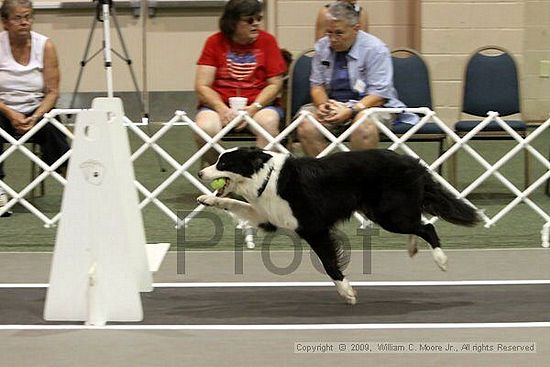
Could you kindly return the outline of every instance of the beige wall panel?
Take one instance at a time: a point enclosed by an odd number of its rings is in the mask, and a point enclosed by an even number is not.
[[[284,47],[288,49],[293,52],[300,52],[306,49],[314,47],[314,28],[311,26],[303,26],[301,27],[281,27],[278,32],[278,41],[280,47]]]
[[[314,25],[317,17],[317,13],[324,2],[304,1],[279,1],[278,6],[278,13],[277,22],[279,27],[292,26]]]
[[[56,13],[37,11],[36,19],[32,29],[46,35],[53,40],[57,48],[61,73],[61,92],[72,92],[74,88],[93,19],[93,9],[85,11]],[[92,60],[85,67],[79,92],[100,91],[107,91],[102,45],[103,37],[102,23],[98,23],[95,29],[93,39],[88,57],[101,50],[101,53]],[[126,13],[118,13],[117,17],[121,32],[130,57],[134,63],[133,66],[140,85],[142,68],[141,57],[142,53],[141,44],[141,25],[140,20],[134,18]],[[119,91],[134,90],[127,64],[112,54],[114,89]],[[112,48],[123,55],[117,32],[112,24],[111,33]]]
[[[467,1],[463,0],[422,0],[422,2],[427,4],[432,3],[448,3],[453,4],[451,3],[472,4],[477,4],[482,3],[493,4],[497,5],[507,3],[516,3],[524,1],[522,0],[471,0]],[[538,0],[541,1],[545,1],[543,0]]]
[[[532,27],[527,28],[526,32],[525,43],[525,48],[528,50],[550,50],[550,23],[549,25]]]
[[[550,1],[544,0],[542,1],[527,1],[525,7],[525,16],[529,24],[534,26],[539,25],[550,25]]]
[[[365,4],[365,8],[367,9],[369,17],[369,23],[372,25],[387,25],[396,24],[403,25],[411,23],[409,17],[411,0],[406,0],[380,1],[370,0]]]
[[[431,15],[423,23],[425,27],[432,28],[515,28],[519,28],[523,26],[523,5],[521,2],[501,3],[497,4],[484,2],[474,3],[469,2],[459,3],[442,3],[423,3],[423,11]]]
[[[461,80],[463,77],[464,67],[467,57],[466,55],[424,55],[430,69],[431,79],[443,81],[448,80]]]
[[[214,13],[164,12],[148,20],[147,45],[148,90],[153,91],[172,91],[193,90],[196,64],[206,40],[210,35],[218,31],[218,15]]]
[[[550,99],[550,78],[543,78],[536,76],[527,76],[524,80],[524,85],[528,85],[530,87],[522,89],[522,94],[523,98],[530,99],[538,99],[536,98],[545,99]]]
[[[534,75],[538,77],[540,73],[540,64],[541,60],[550,60],[550,49],[545,51],[526,51],[525,56],[526,61],[524,67],[524,75],[526,76],[530,75]]]
[[[460,106],[460,101],[462,97],[461,87],[461,83],[458,81],[436,81],[432,83],[433,103],[438,106],[442,106],[451,107]]]
[[[405,47],[409,45],[410,37],[409,27],[405,26],[396,26],[372,26],[370,29],[370,33],[381,39],[388,47],[390,50],[394,48],[401,47]]]
[[[448,126],[454,126],[455,122],[456,122],[459,115],[459,111],[458,107],[454,107],[436,106],[435,111],[438,117]]]
[[[460,31],[445,29],[433,29],[424,29],[422,33],[422,52],[428,54],[432,53],[439,54],[468,54],[479,47],[493,44],[502,46],[514,53],[521,53],[523,49],[523,30],[519,29],[515,30],[506,30],[508,29],[490,31],[488,30],[460,30]]]
[[[525,101],[523,106],[524,110],[524,118],[533,121],[545,121],[549,118],[550,104],[550,99],[543,100],[545,99],[529,100],[529,99]]]

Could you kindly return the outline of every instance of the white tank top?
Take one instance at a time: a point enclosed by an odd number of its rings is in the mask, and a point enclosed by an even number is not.
[[[47,37],[38,33],[31,31],[31,51],[29,63],[26,65],[19,64],[13,57],[11,49],[7,30],[0,33],[0,100],[10,108],[21,113],[30,113],[38,107],[44,98],[44,80],[43,75],[44,61],[44,50]]]

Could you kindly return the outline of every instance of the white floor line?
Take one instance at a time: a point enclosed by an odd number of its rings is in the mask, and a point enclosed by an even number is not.
[[[529,247],[507,248],[445,248],[444,252],[489,252],[534,251],[550,251],[546,248],[544,248],[540,247]],[[4,254],[21,255],[46,254],[53,255],[53,251],[0,251],[0,256]],[[236,250],[196,250],[188,249],[185,253],[202,253],[200,254],[209,253],[229,253],[234,254]],[[372,252],[377,253],[390,252],[388,253],[400,252],[402,253],[407,251],[404,246],[403,249],[373,249]],[[295,250],[289,249],[279,250],[271,248],[271,251],[279,253],[294,253]],[[243,249],[243,252],[248,253],[261,253],[261,250],[257,249]],[[419,252],[430,252],[430,248],[419,248]],[[353,248],[352,253],[362,253],[364,250],[354,249]],[[168,254],[177,254],[179,251],[168,251]],[[305,246],[304,249],[308,249]]]
[[[461,280],[457,281],[361,281],[351,282],[351,285],[359,287],[395,287],[418,286],[485,286],[508,285],[546,285],[550,284],[550,280]],[[335,284],[329,281],[319,282],[309,281],[311,282],[187,282],[165,283],[154,283],[153,286],[157,288],[223,288],[246,287],[331,287]],[[48,288],[48,283],[0,283],[0,289],[39,288]]]
[[[482,329],[505,328],[550,328],[550,322],[505,322],[501,323],[408,323],[396,324],[392,323],[388,324],[286,324],[274,325],[270,324],[264,325],[113,325],[99,326],[73,325],[0,325],[0,331],[15,331],[28,330],[32,331],[63,330],[118,330],[141,331],[151,330],[178,331],[271,331],[283,330],[286,331],[297,330],[377,330],[406,329]]]

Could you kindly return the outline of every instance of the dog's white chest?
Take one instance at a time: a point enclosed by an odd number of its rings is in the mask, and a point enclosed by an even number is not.
[[[298,228],[298,221],[294,216],[292,211],[287,201],[282,199],[277,196],[273,197],[267,198],[261,200],[261,206],[265,214],[268,218],[269,222],[276,226],[276,227],[288,229],[294,231]]]

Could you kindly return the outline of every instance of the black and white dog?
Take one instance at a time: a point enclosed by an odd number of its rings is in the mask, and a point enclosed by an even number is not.
[[[433,180],[432,176],[416,159],[387,150],[372,150],[335,153],[323,158],[297,158],[289,155],[260,150],[255,148],[237,148],[223,152],[215,164],[200,171],[199,178],[206,182],[225,177],[225,186],[217,191],[217,195],[202,195],[197,199],[200,204],[230,211],[251,225],[270,231],[280,228],[294,231],[310,245],[320,259],[327,273],[334,281],[338,292],[349,304],[356,303],[356,294],[342,273],[342,249],[333,235],[333,229],[338,222],[347,219],[357,210],[389,232],[409,234],[409,253],[412,257],[416,252],[415,236],[421,237],[431,245],[434,260],[445,271],[448,259],[440,247],[440,241],[432,224],[422,224],[421,213],[428,213],[459,225],[472,226],[480,221],[477,211],[462,200],[458,199]],[[243,197],[247,202],[224,197],[232,192]]]

